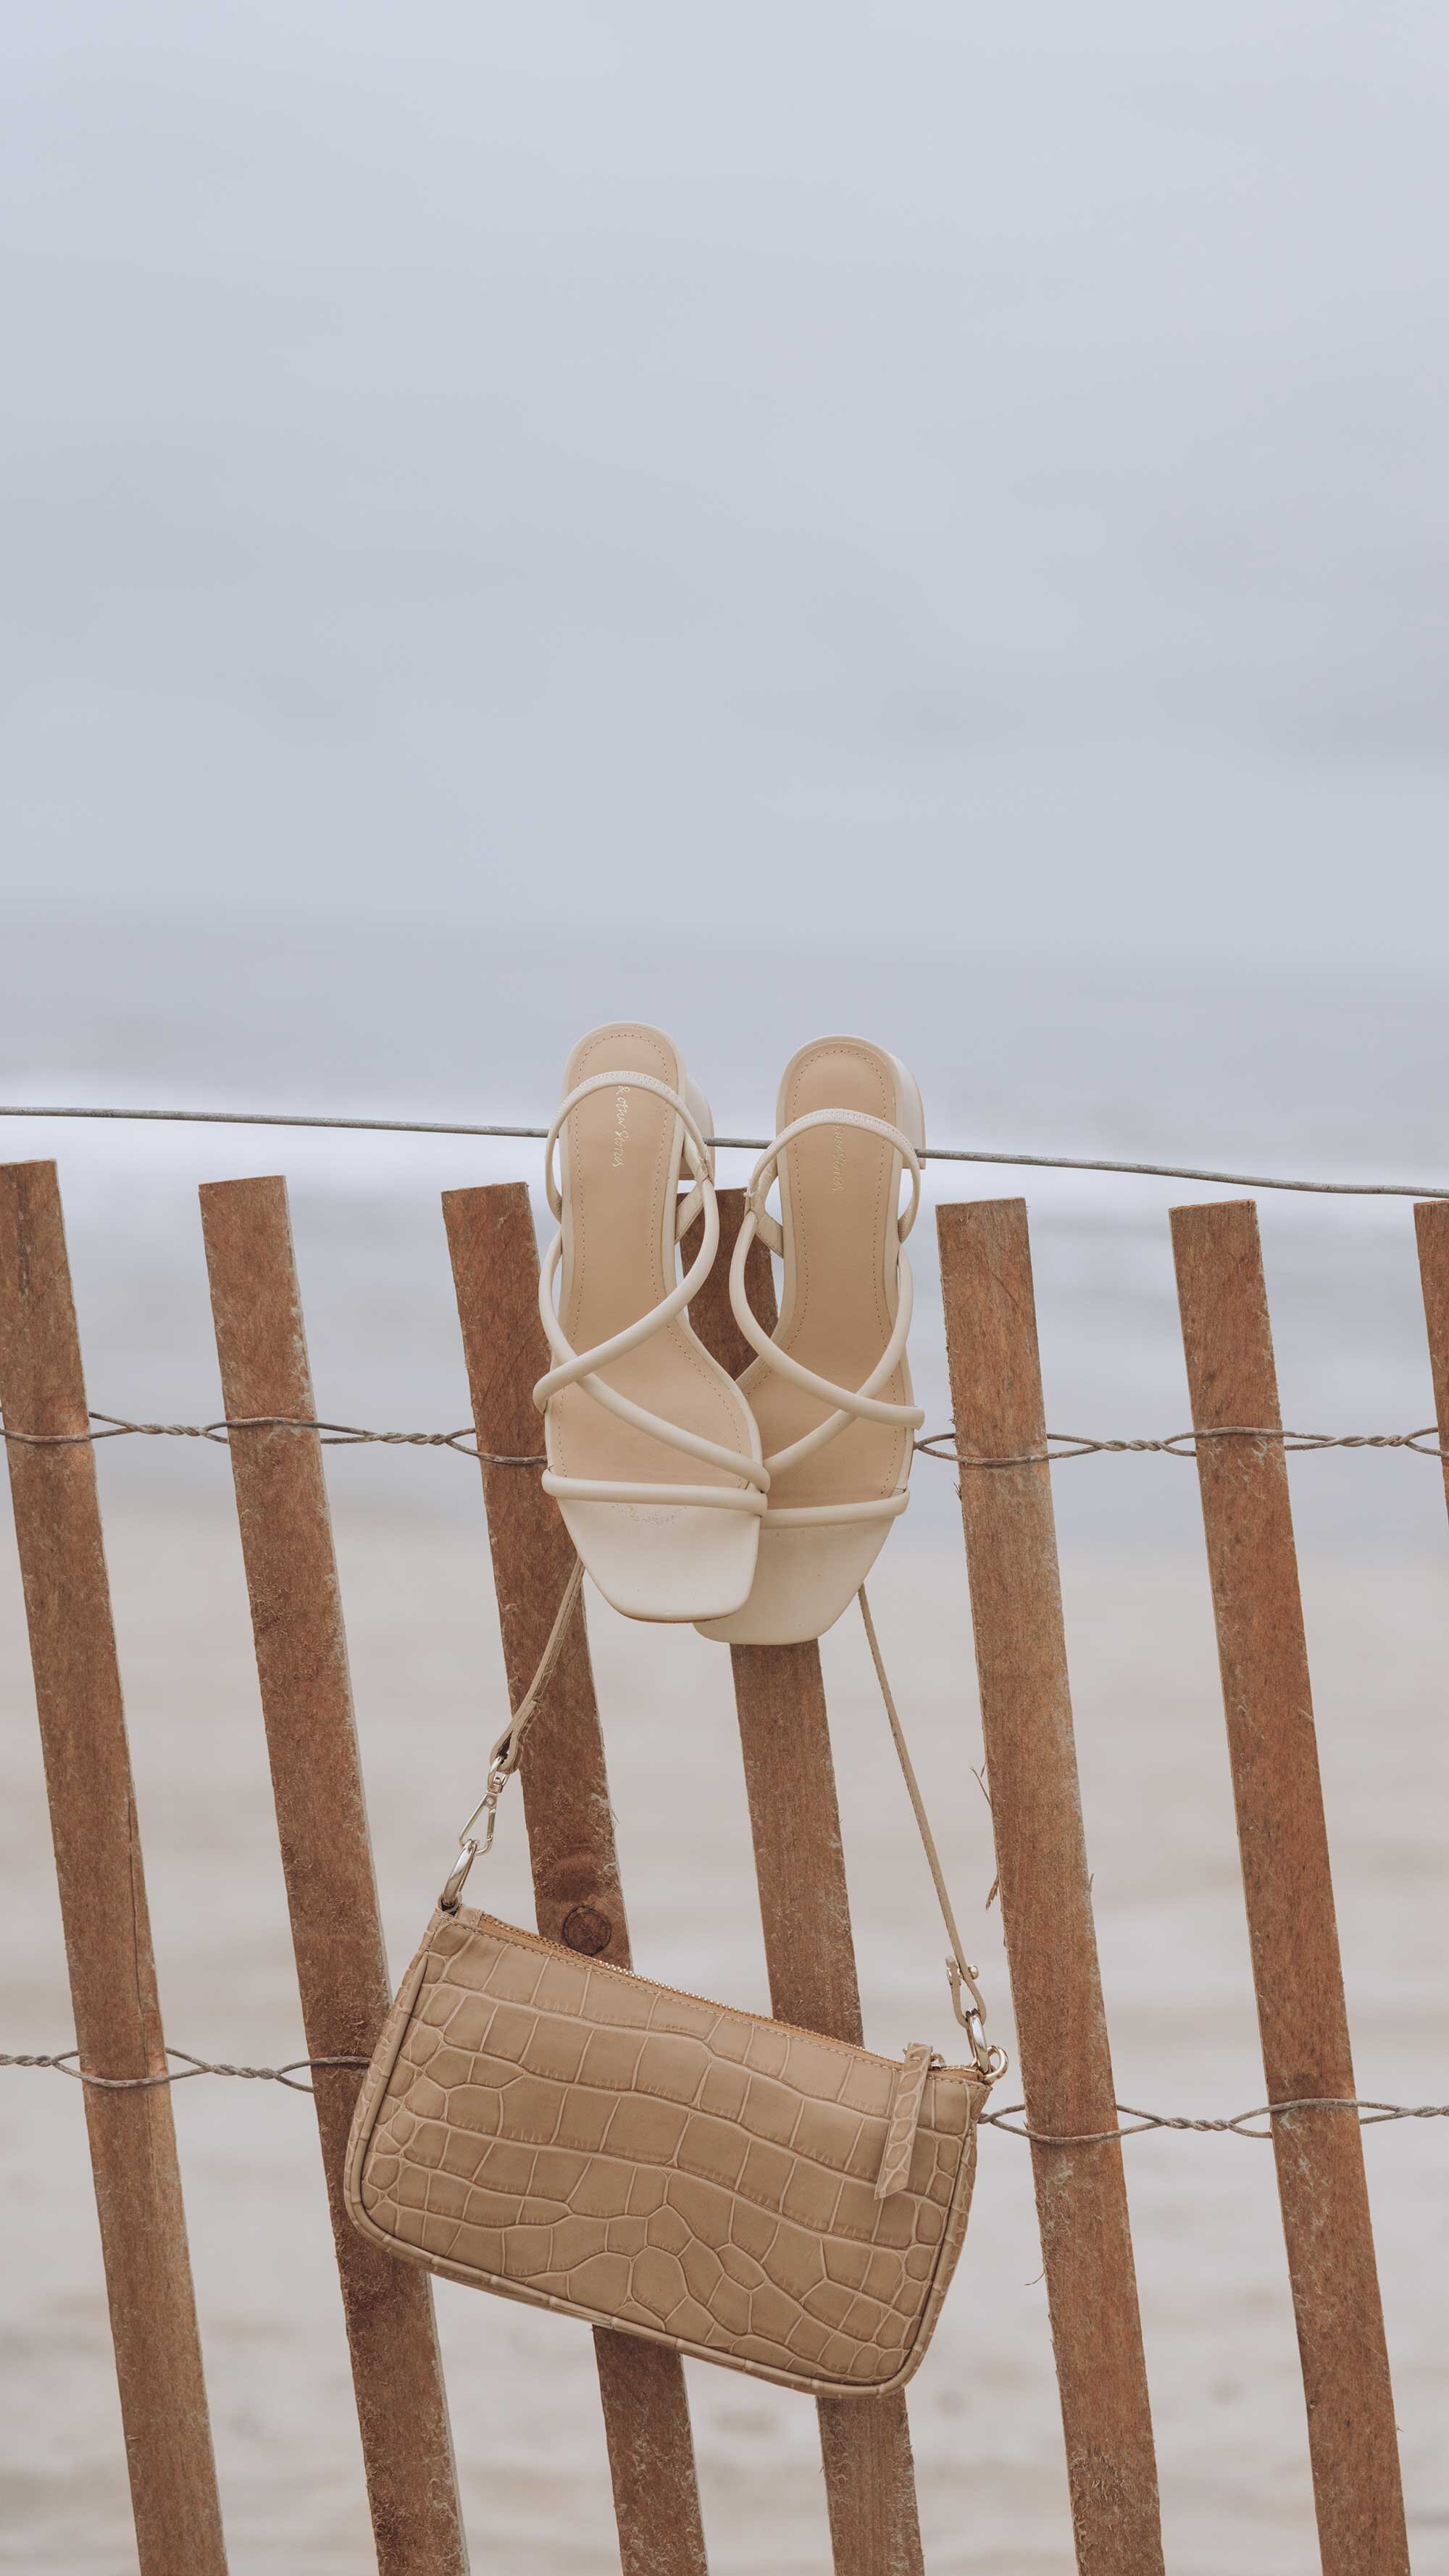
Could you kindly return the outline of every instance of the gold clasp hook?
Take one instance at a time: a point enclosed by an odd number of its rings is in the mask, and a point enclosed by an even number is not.
[[[986,2039],[983,2026],[986,2015],[986,2006],[977,1982],[977,1973],[961,1958],[952,1955],[945,1961],[955,2018],[967,2035],[976,2069],[986,2083],[994,2083],[1005,2070],[1009,2061],[1004,2050]],[[962,2003],[962,1986],[969,1988],[971,1999],[969,2007]]]
[[[491,1850],[495,1832],[498,1801],[512,1773],[503,1762],[496,1760],[489,1772],[485,1794],[459,1834],[460,1857],[446,1880],[438,1900],[440,1909],[450,1913],[456,1911],[466,1879],[475,1859]],[[473,1835],[473,1829],[481,1816],[487,1819],[481,1840]]]

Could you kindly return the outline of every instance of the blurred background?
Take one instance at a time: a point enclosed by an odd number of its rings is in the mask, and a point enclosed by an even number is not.
[[[859,1029],[908,1057],[939,1144],[1449,1186],[1446,395],[1449,391],[1449,31],[1431,8],[1027,6],[996,20],[919,0],[825,10],[316,5],[196,14],[171,0],[14,0],[3,41],[5,883],[0,1098],[543,1123],[580,1030],[637,1013],[677,1035],[725,1133],[767,1134],[781,1065],[807,1035]],[[1119,2090],[1162,2110],[1234,2112],[1261,2094],[1194,1473],[1155,1457],[1080,1460],[1055,1476],[1091,1855]],[[438,1190],[538,1172],[534,1146],[14,1120],[0,1146],[60,1160],[92,1403],[146,1419],[204,1420],[220,1409],[194,1187],[246,1171],[289,1173],[320,1409],[377,1428],[450,1428],[468,1417]],[[273,2062],[301,2047],[225,1457],[194,1444],[129,1442],[98,1453],[168,2028],[198,2052]],[[1444,2096],[1445,1493],[1432,1462],[1362,1451],[1292,1467],[1360,2089],[1401,2101]],[[233,2568],[352,2576],[369,2551],[310,2109],[271,2090],[196,2083],[175,2097]],[[1172,2135],[1127,2150],[1172,2568],[1295,2576],[1315,2563],[1301,2397],[1267,2150]],[[406,1957],[479,1753],[497,1730],[500,1680],[476,1472],[450,1454],[364,1450],[329,1462],[391,1955]],[[14,2217],[0,2340],[0,2564],[84,2576],[134,2568],[79,2099],[56,2077],[0,2075],[0,2167]],[[969,2252],[911,2409],[931,2570],[1062,2576],[1072,2555],[1025,2148],[988,2135]],[[633,1630],[591,1612],[637,1958],[672,1981],[765,2000],[726,1659],[696,1637]],[[933,1165],[929,1196],[1027,1194],[1052,1427],[1160,1437],[1188,1419],[1165,1211],[1202,1185]],[[587,2337],[440,2284],[457,2438],[480,2564],[596,2576],[616,2562]],[[1311,1430],[1404,1431],[1433,1417],[1408,1201],[1260,1197],[1286,1419]],[[950,1470],[927,1462],[872,1589],[921,1763],[1007,2039],[960,1536]],[[928,1895],[853,1628],[826,1641],[869,2039],[949,2038]],[[1416,2567],[1446,2572],[1443,2132],[1433,2124],[1367,2136]],[[829,2563],[812,2409],[699,2368],[690,2375],[714,2567],[821,2576]],[[6,2048],[64,2046],[71,2028],[13,1552],[0,1550]],[[948,1418],[931,1223],[921,1225],[914,1368],[934,1425]],[[516,1818],[488,1901],[527,1907]]]

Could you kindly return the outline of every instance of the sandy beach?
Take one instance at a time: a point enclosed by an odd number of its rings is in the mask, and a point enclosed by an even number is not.
[[[1119,2095],[1170,2112],[1235,2112],[1262,2097],[1205,1577],[1194,1558],[1073,1547],[1064,1565],[1085,1803]],[[108,1537],[167,2030],[193,2052],[272,2064],[302,2050],[226,1462],[218,1456],[211,1492],[179,1508],[135,1492],[110,1513]],[[276,2088],[201,2078],[174,2096],[232,2568],[352,2576],[370,2560],[359,2459],[310,2105]],[[1243,2140],[1162,2134],[1126,2150],[1171,2567],[1182,2576],[1307,2576],[1315,2557],[1302,2405],[1268,2149]],[[1400,2101],[1444,2093],[1439,1888],[1447,1792],[1442,1677],[1449,1634],[1449,1562],[1321,1559],[1305,1571],[1324,1767],[1361,2091]],[[415,1938],[499,1704],[498,1658],[480,1511],[396,1506],[378,1458],[331,1470],[383,1911],[395,1967]],[[79,2095],[57,2075],[0,2076],[0,2166],[12,2227],[0,2368],[5,2426],[0,2563],[57,2576],[123,2576],[134,2564]],[[969,2242],[943,2324],[909,2398],[929,2567],[939,2576],[1065,2576],[1073,2562],[1026,2147],[987,2133]],[[726,1657],[692,1634],[634,1629],[594,1604],[591,1625],[636,1959],[671,1982],[763,2006],[766,1996]],[[444,2283],[437,2298],[475,2564],[504,2576],[604,2576],[617,2562],[588,2334]],[[876,1613],[1001,2036],[1012,2034],[991,1877],[963,1562],[948,1533],[917,1538],[907,1525],[879,1570]],[[951,2045],[937,1923],[858,1629],[846,1623],[825,1645],[868,2041],[892,2052],[914,2035]],[[1418,2576],[1449,2570],[1449,2498],[1442,2445],[1443,2127],[1428,2123],[1373,2130],[1367,2146]],[[712,2564],[718,2575],[826,2576],[829,2545],[810,2404],[695,2365],[689,2377]],[[13,1554],[2,1550],[6,2047],[43,2048],[69,2038],[67,1997]],[[529,1920],[520,1818],[509,1816],[490,1869],[489,1906]]]

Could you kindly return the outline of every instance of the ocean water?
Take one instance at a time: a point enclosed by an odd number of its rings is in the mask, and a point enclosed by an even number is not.
[[[1448,1183],[1449,1033],[1429,982],[948,951],[621,944],[409,925],[391,933],[34,921],[9,942],[0,1097],[543,1122],[571,1039],[597,1019],[638,1013],[677,1034],[725,1132],[766,1133],[778,1069],[800,1039],[834,1025],[881,1036],[915,1066],[941,1143]],[[1108,1456],[1063,1465],[1054,1484],[1107,2009],[1122,2099],[1171,2111],[1237,2111],[1262,2095],[1194,1474],[1174,1459]],[[440,1188],[538,1174],[531,1144],[15,1121],[4,1152],[59,1160],[91,1401],[110,1413],[194,1422],[220,1410],[195,1197],[197,1181],[279,1169],[289,1175],[317,1398],[324,1415],[383,1428],[452,1428],[468,1411],[439,1210]],[[225,1456],[198,1443],[124,1440],[98,1455],[167,2027],[189,2049],[267,2063],[299,2052],[300,2036]],[[1439,1468],[1410,1454],[1303,1457],[1291,1466],[1359,2084],[1381,2099],[1443,2099],[1442,1905],[1449,1540]],[[233,2568],[340,2576],[368,2563],[360,2472],[309,2106],[271,2089],[195,2083],[175,2101]],[[1183,2576],[1298,2576],[1315,2562],[1301,2399],[1268,2150],[1239,2140],[1162,2135],[1127,2151],[1171,2566]],[[476,1471],[452,1454],[366,1449],[328,1459],[390,1956],[407,1956],[501,1700]],[[134,2563],[78,2097],[56,2076],[0,2072],[0,2166],[15,2224],[0,2348],[0,2564],[70,2576],[124,2576]],[[1026,2150],[990,2135],[960,2283],[910,2401],[930,2569],[1063,2576],[1072,2552]],[[697,1637],[633,1629],[596,1606],[591,1622],[636,1957],[672,1982],[761,2004],[766,1996],[726,1661]],[[1217,1192],[1189,1183],[932,1165],[927,1197],[1025,1195],[1030,1213],[1049,1422],[1062,1431],[1157,1437],[1188,1419],[1165,1210]],[[599,2576],[616,2562],[587,2337],[443,2284],[438,2305],[477,2564]],[[1433,1417],[1409,1203],[1262,1195],[1260,1206],[1286,1419],[1311,1430],[1406,1430]],[[1001,2035],[1013,2035],[991,1874],[963,1561],[950,1470],[925,1462],[872,1590],[909,1730]],[[869,2040],[950,2039],[930,1899],[857,1634],[846,1622],[824,1649]],[[1449,2572],[1443,2464],[1444,2128],[1425,2122],[1367,2136],[1417,2570]],[[828,2549],[811,2408],[701,2367],[689,2373],[713,2566],[823,2576]],[[65,2045],[69,2016],[13,1551],[0,1540],[0,1708],[8,2049]],[[934,1424],[948,1412],[930,1207],[918,1230],[917,1382]],[[518,1818],[501,1830],[490,1903],[528,1915]]]

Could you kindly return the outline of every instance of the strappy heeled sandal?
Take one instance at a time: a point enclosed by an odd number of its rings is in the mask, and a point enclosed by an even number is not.
[[[864,1040],[835,1036],[811,1042],[794,1056],[781,1081],[776,1139],[754,1169],[730,1275],[731,1303],[740,1328],[759,1355],[738,1381],[758,1420],[770,1482],[753,1590],[742,1610],[700,1625],[707,1636],[731,1643],[783,1644],[818,1637],[846,1610],[907,1502],[914,1433],[925,1418],[913,1401],[906,1351],[912,1308],[911,1272],[903,1248],[918,1210],[924,1123],[919,1088],[900,1060]],[[768,1337],[748,1305],[744,1283],[747,1254],[757,1234],[784,1263],[780,1321]],[[778,1175],[781,1215],[777,1224],[764,1203]],[[910,1175],[910,1202],[898,1213],[902,1173]]]
[[[654,1621],[697,1621],[737,1612],[751,1592],[768,1478],[750,1405],[692,1332],[684,1310],[710,1271],[719,1242],[706,1100],[685,1075],[676,1046],[660,1030],[622,1023],[592,1032],[572,1052],[546,1150],[546,1192],[560,1229],[540,1274],[540,1313],[556,1365],[536,1385],[533,1399],[545,1419],[546,1489],[556,1500],[580,1558],[607,1601],[628,1617]],[[678,1276],[677,1240],[702,1211],[703,1245],[685,1277]]]

